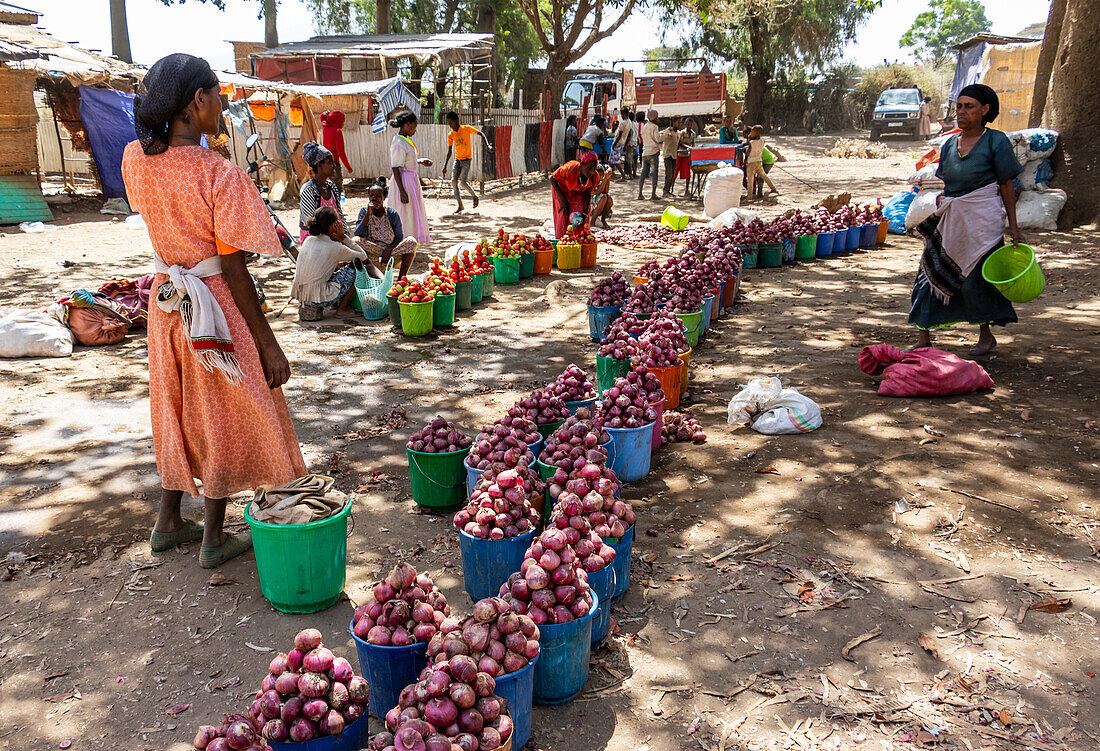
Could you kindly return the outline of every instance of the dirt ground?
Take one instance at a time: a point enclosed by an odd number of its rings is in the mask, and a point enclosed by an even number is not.
[[[585,693],[566,707],[535,708],[533,746],[546,751],[704,749],[1096,749],[1100,741],[1098,591],[1098,335],[1100,331],[1096,230],[1026,234],[1040,251],[1048,289],[1038,301],[1018,307],[1022,322],[999,334],[999,350],[984,363],[997,385],[992,391],[954,398],[910,400],[882,398],[856,365],[860,346],[883,342],[909,347],[914,337],[905,320],[919,246],[912,238],[891,236],[884,249],[775,270],[745,272],[742,300],[694,352],[688,407],[710,436],[703,445],[674,444],[657,452],[650,477],[623,490],[639,516],[631,589],[614,608],[616,631],[595,654]],[[197,561],[197,544],[154,556],[147,545],[159,491],[149,431],[145,338],[134,334],[116,347],[79,350],[69,359],[0,361],[0,555],[8,555],[0,589],[0,749],[187,749],[196,727],[247,706],[274,648],[286,649],[298,628],[317,626],[336,653],[352,657],[348,601],[311,616],[278,615],[261,596],[251,554],[219,570],[232,583],[214,588]],[[387,321],[332,320],[302,325],[287,300],[292,265],[275,259],[254,266],[276,310],[269,318],[295,369],[286,393],[310,468],[330,475],[355,498],[346,591],[352,601],[400,556],[434,575],[457,611],[468,612],[456,539],[447,519],[423,513],[411,502],[403,443],[407,434],[439,412],[472,433],[522,394],[549,381],[571,362],[595,369],[583,304],[593,273],[536,277],[460,317],[454,328],[419,340],[403,338]],[[57,233],[0,236],[3,304],[38,308],[70,289],[150,270],[148,237],[98,213],[97,201],[58,206]],[[908,142],[886,160],[832,160],[819,156],[837,137],[779,139],[789,161],[772,173],[785,194],[763,208],[768,215],[845,190],[865,201],[900,190],[913,162]],[[726,405],[742,383],[774,373],[822,405],[825,425],[809,435],[769,437],[726,425]],[[545,182],[490,195],[475,213],[455,217],[449,200],[430,199],[435,251],[497,230],[534,231],[550,213]],[[633,270],[645,259],[673,252],[601,248],[596,275]],[[615,185],[616,221],[665,206],[632,200],[636,185]],[[977,332],[957,328],[938,335],[938,345],[964,355]],[[1028,608],[1051,598],[1069,603],[1060,613]],[[403,410],[408,424],[393,429],[393,410]],[[243,497],[229,511],[240,528]]]

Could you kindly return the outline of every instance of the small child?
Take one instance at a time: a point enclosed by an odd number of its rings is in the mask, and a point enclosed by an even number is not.
[[[749,196],[754,196],[756,183],[758,178],[768,185],[771,194],[779,194],[777,189],[764,170],[763,161],[765,146],[763,138],[763,125],[756,125],[751,128],[748,136],[746,160],[745,165]]]

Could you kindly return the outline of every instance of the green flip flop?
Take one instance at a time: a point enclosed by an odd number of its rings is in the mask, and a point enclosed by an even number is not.
[[[203,536],[203,525],[190,520],[184,520],[184,524],[180,529],[173,532],[164,532],[152,531],[150,538],[150,544],[153,552],[161,552],[169,550],[182,543],[200,541]]]
[[[237,535],[227,534],[225,542],[221,546],[215,547],[200,547],[199,558],[200,566],[205,569],[214,568],[239,555],[248,551],[252,546],[251,533],[245,532]]]

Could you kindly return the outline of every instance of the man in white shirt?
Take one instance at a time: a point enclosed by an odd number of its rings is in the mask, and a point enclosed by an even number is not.
[[[661,156],[664,163],[665,175],[662,198],[671,196],[676,176],[677,154],[680,144],[681,133],[680,129],[681,119],[673,116],[669,127],[661,132]]]
[[[621,114],[613,147],[613,152],[617,150],[621,155],[621,168],[623,180],[634,177],[634,168],[633,157],[635,144],[634,139],[635,126],[634,117],[631,112],[624,110]]]
[[[652,192],[651,199],[657,199],[656,189],[662,140],[662,136],[658,124],[658,113],[656,109],[650,109],[647,113],[647,122],[642,126],[641,133],[642,159],[638,199],[643,199],[644,184],[647,178],[651,176],[652,184]]]

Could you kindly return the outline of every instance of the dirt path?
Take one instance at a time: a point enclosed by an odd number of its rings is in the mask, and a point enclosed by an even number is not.
[[[695,353],[688,407],[709,433],[704,445],[675,444],[658,452],[649,479],[623,491],[640,516],[630,591],[614,610],[618,631],[595,655],[587,691],[572,705],[535,709],[534,740],[541,749],[745,749],[958,748],[1096,749],[1100,733],[1096,670],[1098,440],[1097,337],[1100,332],[1096,232],[1033,234],[1049,284],[1043,297],[1025,306],[986,366],[998,386],[991,392],[940,400],[887,400],[856,367],[858,347],[883,341],[905,346],[913,339],[904,319],[919,245],[894,235],[883,250],[747,275],[744,300]],[[152,557],[146,542],[159,490],[149,437],[144,339],[133,335],[118,347],[80,351],[64,360],[0,361],[0,554],[14,553],[0,589],[0,748],[187,749],[195,727],[247,704],[268,660],[252,646],[283,648],[304,625],[318,626],[337,653],[351,656],[347,602],[315,616],[277,615],[261,597],[251,555],[221,569],[235,584],[211,588],[197,564],[197,546]],[[296,372],[286,391],[310,468],[331,474],[356,502],[346,590],[352,600],[399,555],[431,572],[458,610],[467,610],[456,541],[447,520],[420,513],[410,500],[403,446],[406,434],[439,412],[472,432],[525,392],[550,380],[570,362],[595,367],[582,303],[592,276],[553,274],[498,293],[448,331],[413,342],[384,322],[297,323],[293,306],[271,320]],[[4,305],[40,306],[64,291],[148,269],[148,238],[78,207],[54,234],[0,236]],[[790,175],[772,172],[785,193],[769,214],[845,190],[864,201],[896,191],[913,163],[902,149],[895,160],[822,160],[827,138],[781,139]],[[770,437],[726,426],[725,406],[741,382],[775,373],[822,404],[826,424],[813,435]],[[487,199],[478,214],[452,218],[447,201],[430,202],[437,250],[505,228],[531,232],[550,214],[545,184]],[[256,269],[277,310],[286,299],[291,266],[268,260]],[[659,252],[604,248],[597,274],[631,270]],[[654,203],[629,200],[636,186],[613,185],[619,215],[656,212]],[[395,409],[405,409],[409,426],[372,438],[359,437]],[[956,330],[939,335],[939,346],[965,354],[975,332]],[[1063,613],[1027,609],[1045,598],[1072,599]]]

